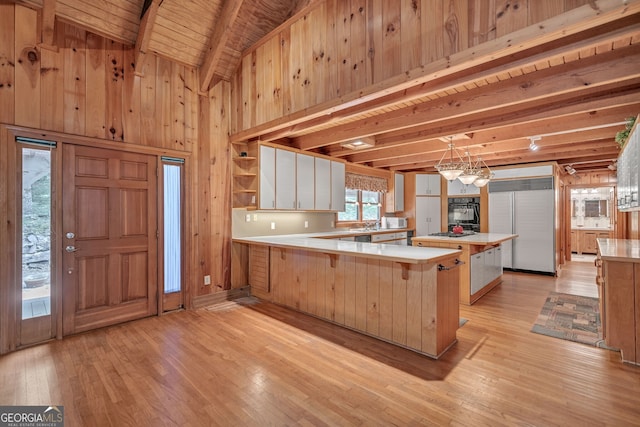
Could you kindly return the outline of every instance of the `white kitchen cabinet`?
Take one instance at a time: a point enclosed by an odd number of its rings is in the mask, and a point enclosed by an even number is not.
[[[493,180],[520,178],[527,178],[553,175],[554,171],[553,165],[550,164],[546,165],[542,165],[513,168],[499,169],[493,169],[494,176]]]
[[[259,151],[260,170],[259,191],[259,198],[258,209],[275,209],[275,191],[276,185],[275,172],[276,168],[275,157],[275,148],[261,145]]]
[[[298,210],[345,211],[345,163],[321,157],[285,149],[281,149],[268,145],[259,145],[259,182],[258,209]]]
[[[467,185],[463,184],[460,180],[456,179],[452,181],[448,181],[447,185],[448,187],[448,196],[457,196],[462,195],[466,196],[471,195],[479,195],[481,189],[472,184]]]
[[[331,205],[330,210],[338,212],[345,212],[345,163],[335,161],[331,161]]]
[[[422,236],[441,231],[441,204],[440,197],[424,196],[418,196],[416,199],[415,211],[416,229],[416,236]]]
[[[298,153],[296,156],[296,208],[300,210],[313,210],[315,206],[315,160],[313,156]]]
[[[501,246],[497,246],[475,254],[471,256],[470,277],[471,275],[470,286],[470,295],[474,294],[502,275],[502,261]]]
[[[496,263],[495,260],[495,253],[496,255],[495,249],[491,248],[484,251],[484,261],[483,278],[484,286],[492,281],[497,277],[495,274],[496,273],[495,268]]]
[[[477,292],[484,287],[485,283],[484,281],[485,259],[485,252],[480,252],[471,256],[470,277],[470,290],[471,296]]]
[[[276,201],[275,205],[276,209],[296,209],[296,153],[292,151],[276,149]]]
[[[315,160],[315,182],[314,186],[315,192],[315,210],[331,210],[331,192],[332,188],[331,181],[331,161],[327,159],[316,157]]]
[[[399,173],[394,173],[393,180],[393,188],[389,189],[386,196],[386,202],[385,206],[386,212],[399,212],[404,211],[404,175]]]
[[[416,186],[415,184],[416,191],[416,196],[439,196],[441,193],[441,174],[415,174]]]
[[[622,211],[634,211],[640,209],[638,190],[640,182],[640,131],[638,125],[638,120],[636,120],[636,124],[630,133],[618,159],[617,165],[618,209]]]

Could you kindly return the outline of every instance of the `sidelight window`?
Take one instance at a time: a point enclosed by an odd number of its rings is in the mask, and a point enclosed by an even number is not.
[[[52,227],[51,154],[50,147],[45,145],[39,147],[35,146],[21,146],[22,177],[21,186],[21,218],[22,222],[21,233],[22,250],[21,257],[22,307],[22,320],[51,315],[51,288],[52,266],[51,257]]]

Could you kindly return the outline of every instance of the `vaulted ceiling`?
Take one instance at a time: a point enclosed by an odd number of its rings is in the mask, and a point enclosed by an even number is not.
[[[481,157],[490,166],[509,165],[554,160],[563,165],[572,165],[577,171],[607,168],[620,152],[613,135],[624,128],[625,118],[640,114],[640,15],[634,12],[615,22],[584,29],[578,34],[560,40],[542,41],[508,57],[470,61],[471,65],[442,73],[429,80],[401,86],[369,99],[272,127],[263,127],[250,138],[277,142],[346,159],[356,163],[398,171],[431,170],[447,149],[446,136],[457,135],[456,148]],[[104,0],[97,2],[78,0],[23,0],[18,2],[42,9],[43,43],[52,31],[55,20],[68,22],[113,40],[135,46],[140,55],[153,54],[199,69],[201,91],[205,91],[220,80],[230,81],[245,51],[296,13],[318,0]],[[341,144],[361,137],[375,140],[375,147],[356,151],[343,148]],[[532,138],[540,149],[534,151],[529,148]]]

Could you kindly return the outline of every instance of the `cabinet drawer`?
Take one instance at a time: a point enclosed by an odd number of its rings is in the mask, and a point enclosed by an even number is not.
[[[396,234],[397,233],[386,233],[382,234],[373,234],[371,237],[371,242],[374,243],[397,239]],[[405,232],[405,236],[406,238],[406,234]]]

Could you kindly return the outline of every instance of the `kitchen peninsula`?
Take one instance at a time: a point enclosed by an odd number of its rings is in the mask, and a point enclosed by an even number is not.
[[[414,246],[424,247],[457,249],[463,251],[459,259],[465,263],[460,266],[460,290],[459,295],[460,303],[471,305],[500,283],[502,279],[502,248],[501,243],[519,237],[515,234],[483,233],[476,233],[467,235],[456,236],[448,235],[439,235],[417,236],[412,239]]]
[[[458,292],[460,251],[456,249],[436,248],[417,249],[413,247],[350,241],[313,237],[306,235],[269,236],[234,238],[234,252],[248,251],[248,256],[239,256],[237,262],[248,264],[248,280],[252,294],[262,299],[286,306],[431,357],[437,358],[456,342],[456,334],[459,324]]]

